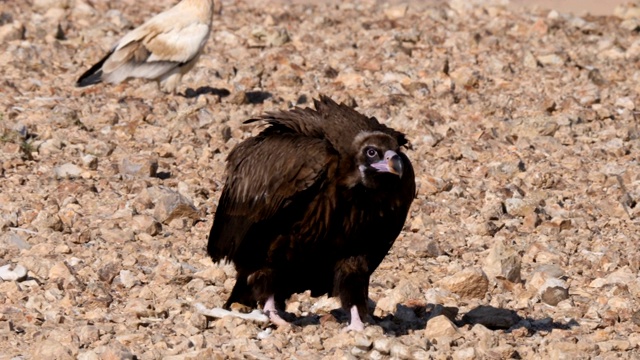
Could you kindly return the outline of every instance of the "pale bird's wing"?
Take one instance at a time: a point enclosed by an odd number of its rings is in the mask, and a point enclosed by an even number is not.
[[[201,14],[197,14],[187,8],[175,7],[166,12],[159,14],[123,37],[115,47],[113,52],[102,68],[109,82],[118,82],[123,80],[127,77],[141,77],[155,79],[161,77],[177,67],[185,64],[197,57],[207,41],[210,30],[209,23],[201,21]]]
[[[203,48],[209,36],[213,11],[213,0],[183,0],[172,8],[150,19],[142,25],[128,33],[114,45],[109,53],[87,71],[81,75],[76,84],[81,87],[98,83],[102,81],[113,83],[118,83],[130,77],[135,77],[160,80],[164,81],[177,76],[172,82],[171,87],[175,86],[180,76],[192,67]]]

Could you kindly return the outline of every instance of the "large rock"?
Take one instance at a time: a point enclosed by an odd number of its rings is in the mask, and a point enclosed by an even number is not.
[[[466,268],[458,273],[443,279],[438,282],[438,285],[464,298],[475,298],[480,299],[484,298],[487,292],[489,284],[487,276],[481,269],[475,268]]]

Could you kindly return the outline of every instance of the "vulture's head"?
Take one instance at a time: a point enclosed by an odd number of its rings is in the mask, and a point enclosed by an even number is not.
[[[354,139],[354,147],[356,152],[355,159],[360,175],[360,180],[362,184],[369,188],[377,188],[388,184],[397,183],[403,175],[403,170],[406,165],[403,162],[406,157],[401,156],[400,147],[397,140],[393,137],[385,133],[379,132],[362,132]]]

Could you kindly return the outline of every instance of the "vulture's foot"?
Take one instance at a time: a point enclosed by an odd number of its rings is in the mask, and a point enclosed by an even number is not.
[[[290,326],[291,324],[285,320],[278,314],[278,310],[276,309],[274,297],[272,294],[267,300],[263,308],[263,312],[267,315],[272,323],[279,327],[284,326]]]
[[[359,332],[364,330],[364,324],[361,319],[358,311],[357,306],[353,305],[351,308],[350,312],[351,316],[350,323],[347,327],[343,329],[344,332],[353,331],[357,331]]]

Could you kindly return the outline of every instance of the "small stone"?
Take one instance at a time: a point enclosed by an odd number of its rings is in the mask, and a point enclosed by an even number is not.
[[[377,315],[382,315],[380,311],[391,313],[395,311],[397,304],[404,303],[412,299],[418,299],[423,296],[421,287],[412,279],[402,279],[389,294],[378,301],[374,313]]]
[[[342,83],[345,87],[350,88],[356,88],[360,86],[364,83],[364,79],[361,74],[354,72],[344,72],[340,72],[334,81]]]
[[[133,360],[138,358],[130,350],[121,343],[116,340],[110,342],[106,350],[101,354],[100,359],[103,360]]]
[[[615,106],[618,107],[630,110],[634,110],[635,109],[635,105],[633,99],[629,97],[619,97],[621,98],[617,98],[615,102]]]
[[[344,334],[339,333],[335,335],[328,338],[323,342],[324,348],[329,350],[332,349],[337,349],[344,348],[351,344],[351,340],[349,336],[345,336]]]
[[[480,299],[484,298],[488,290],[489,282],[485,273],[481,269],[475,268],[466,268],[456,274],[443,279],[438,282],[439,285],[448,290],[464,298],[476,298]]]
[[[12,268],[12,265],[8,264],[0,267],[0,278],[4,281],[20,281],[24,280],[27,276],[27,269],[23,266],[19,264]]]
[[[373,343],[369,336],[359,333],[358,333],[355,338],[355,346],[363,350],[367,351],[371,349],[373,345]]]
[[[159,188],[157,195],[157,199],[154,211],[154,217],[161,223],[169,224],[174,219],[191,218],[189,219],[196,220],[200,218],[200,214],[190,200],[189,200],[178,192],[165,188]]]
[[[636,18],[630,18],[632,19],[627,19],[621,22],[620,25],[621,28],[630,31],[638,31],[640,28],[640,19]]]
[[[389,338],[383,337],[382,338],[378,338],[373,341],[373,348],[380,353],[386,355],[390,353],[391,347],[391,341]]]
[[[540,294],[541,300],[545,303],[550,305],[555,306],[560,302],[569,298],[569,293],[567,284],[563,280],[552,278],[546,281],[542,286],[540,290]]]
[[[391,6],[388,8],[384,10],[384,14],[388,19],[392,20],[396,20],[401,18],[404,17],[408,9],[408,5],[406,4],[401,4],[399,5]]]
[[[100,338],[100,333],[98,327],[91,325],[87,325],[80,327],[77,331],[78,339],[82,345],[89,345],[99,340]]]
[[[158,166],[158,160],[154,157],[142,155],[133,155],[122,159],[119,170],[121,174],[143,177],[155,177],[157,172]]]
[[[546,55],[538,56],[537,61],[543,65],[548,66],[550,65],[559,66],[564,64],[564,59],[558,55],[556,54],[550,54]]]
[[[53,265],[50,269],[48,275],[49,280],[54,280],[61,279],[67,281],[72,277],[72,275],[68,267],[65,263],[61,261]]]
[[[127,270],[121,270],[119,274],[119,278],[120,282],[124,287],[128,289],[136,285],[138,281],[136,277],[131,271]]]
[[[390,354],[392,358],[399,359],[410,359],[411,357],[411,353],[409,347],[399,342],[394,342],[391,347],[390,350]]]
[[[565,274],[564,270],[560,266],[553,264],[546,264],[540,266],[535,269],[529,280],[526,284],[526,287],[530,290],[538,292],[547,280],[553,278],[562,278]]]
[[[463,68],[458,68],[451,72],[450,75],[456,86],[462,89],[471,89],[477,87],[480,81],[480,73],[477,71],[467,67],[461,67]]]
[[[153,236],[157,235],[162,230],[162,226],[154,217],[147,215],[135,215],[132,219],[132,230],[142,232]]]
[[[70,360],[74,359],[71,349],[57,341],[50,339],[46,339],[40,341],[30,354],[33,359],[49,359],[64,360],[68,359]]]
[[[267,46],[274,47],[282,46],[290,41],[290,36],[288,32],[285,28],[280,28],[275,31],[269,32],[266,37],[266,42]]]
[[[538,66],[538,61],[535,57],[531,52],[527,51],[524,56],[523,63],[524,66],[529,69],[536,69]]]
[[[120,264],[113,262],[111,262],[101,267],[98,271],[98,276],[100,280],[110,284],[113,280],[119,273],[120,271]]]
[[[634,312],[631,318],[631,321],[635,324],[639,326],[640,326],[640,310]]]
[[[476,351],[474,347],[468,347],[466,348],[457,350],[453,353],[452,358],[453,360],[457,360],[476,359],[477,357]]]
[[[439,343],[443,339],[448,339],[452,340],[457,338],[461,336],[460,332],[456,326],[444,315],[440,315],[435,317],[428,320],[427,325],[425,331],[425,337],[430,340],[436,339]]]
[[[4,243],[9,246],[13,246],[21,250],[27,250],[31,248],[31,246],[29,243],[22,239],[22,237],[18,234],[11,232],[6,232],[1,238]]]
[[[84,156],[83,155],[82,160],[83,166],[91,170],[96,170],[98,166],[98,159],[95,155],[88,154]]]
[[[414,234],[411,238],[410,245],[407,249],[408,253],[414,256],[422,258],[435,258],[445,254],[440,245],[438,241],[425,239],[422,235]]]
[[[242,91],[239,91],[234,93],[229,97],[228,101],[232,104],[237,105],[241,105],[248,104],[249,100],[246,92]]]
[[[54,170],[55,176],[58,178],[75,178],[79,177],[82,173],[82,169],[76,165],[75,165],[71,163],[65,163],[65,164],[55,167]]]
[[[134,235],[131,229],[123,230],[119,228],[116,227],[112,228],[106,228],[100,229],[100,236],[109,243],[124,243],[130,241],[134,239]]]
[[[24,39],[25,29],[24,25],[18,21],[12,23],[4,25],[0,27],[0,43],[4,43],[15,40],[20,40]]]
[[[47,155],[56,153],[60,152],[61,149],[63,145],[61,140],[57,138],[52,138],[47,140],[46,140],[40,144],[37,148],[39,154],[43,155]]]
[[[500,240],[494,243],[490,250],[488,255],[485,259],[483,269],[488,276],[496,277],[500,276],[514,283],[519,283],[521,280],[521,257],[515,249],[504,244],[504,241]]]
[[[499,341],[495,331],[491,330],[485,326],[479,323],[472,326],[471,332],[477,341],[479,351],[486,354],[488,352],[499,344]]]
[[[487,328],[495,330],[498,329],[507,329],[518,323],[521,319],[514,310],[497,308],[490,306],[478,306],[463,316],[462,321],[469,324],[481,324]]]
[[[515,216],[521,216],[523,217],[530,213],[535,211],[537,205],[533,203],[524,199],[518,198],[510,198],[505,200],[504,205],[505,203],[505,208],[508,214]]]
[[[136,318],[146,317],[150,317],[154,315],[153,307],[151,303],[146,300],[142,299],[132,299],[126,304],[125,311],[132,316]]]
[[[601,351],[610,352],[624,352],[630,349],[630,343],[628,340],[618,339],[613,339],[615,340],[610,340],[602,342],[596,344]]]

